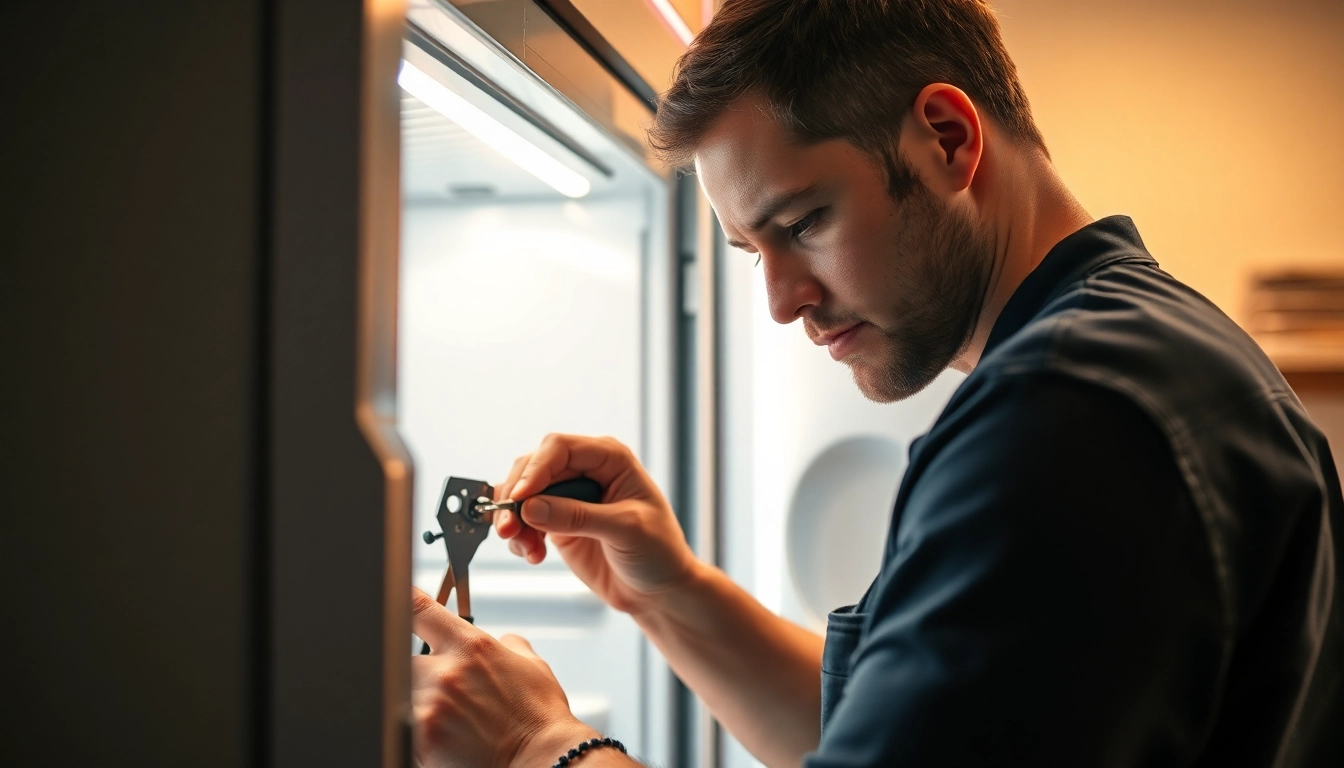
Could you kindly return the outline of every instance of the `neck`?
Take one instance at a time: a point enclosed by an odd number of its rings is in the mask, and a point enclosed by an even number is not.
[[[970,190],[971,203],[977,208],[976,215],[988,224],[988,232],[995,244],[990,278],[982,310],[967,347],[949,366],[968,375],[979,362],[995,323],[1011,297],[1027,276],[1040,264],[1055,244],[1094,221],[1064,185],[1043,153],[1033,150],[1008,152],[998,157],[996,162],[983,163]]]

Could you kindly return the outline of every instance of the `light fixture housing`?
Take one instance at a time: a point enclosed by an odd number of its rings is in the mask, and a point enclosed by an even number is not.
[[[591,183],[585,176],[569,167],[552,155],[409,61],[403,59],[397,82],[403,89],[432,109],[560,193],[571,198],[581,198],[589,194],[592,188]]]
[[[694,34],[685,21],[669,0],[646,0],[659,15],[667,27],[683,44],[688,46],[692,41]]]

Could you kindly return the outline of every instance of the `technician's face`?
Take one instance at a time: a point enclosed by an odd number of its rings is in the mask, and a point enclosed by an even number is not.
[[[698,177],[731,243],[761,257],[772,318],[784,325],[802,317],[804,330],[815,343],[827,345],[832,357],[850,366],[859,390],[874,402],[903,400],[923,389],[966,348],[986,294],[994,247],[978,223],[948,208],[920,183],[900,201],[889,195],[887,177],[866,154],[846,142],[831,141],[809,146],[792,145],[784,131],[746,100],[719,121],[695,154]]]

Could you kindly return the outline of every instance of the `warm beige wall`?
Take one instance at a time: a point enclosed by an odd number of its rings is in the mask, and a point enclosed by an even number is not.
[[[1243,319],[1246,290],[1252,271],[1286,265],[1344,264],[1344,0],[992,0],[1057,167],[1085,206],[1096,218],[1120,212],[1133,216],[1151,250],[1166,269],[1204,293],[1239,321]],[[657,89],[664,87],[680,45],[652,19],[647,0],[575,0]],[[696,0],[675,0],[689,17]]]
[[[573,0],[574,4],[632,66],[656,91],[661,92],[669,86],[675,62],[685,50],[685,46],[659,19],[650,2],[646,0]],[[700,30],[699,0],[675,0],[673,6],[694,33]]]
[[[1293,263],[1344,265],[1344,0],[1173,0],[997,0],[1001,25],[1056,165],[1086,208],[1097,217],[1121,212],[1133,216],[1151,251],[1164,267],[1240,319],[1251,270]]]

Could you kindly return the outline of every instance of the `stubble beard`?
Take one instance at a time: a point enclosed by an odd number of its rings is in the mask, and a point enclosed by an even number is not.
[[[898,266],[895,283],[902,289],[901,301],[894,314],[900,325],[883,331],[883,343],[871,352],[858,351],[847,360],[857,387],[867,399],[883,404],[907,399],[926,388],[968,347],[981,314],[991,274],[994,246],[992,238],[966,217],[947,208],[919,181],[898,204],[902,210],[901,236],[892,249]]]

